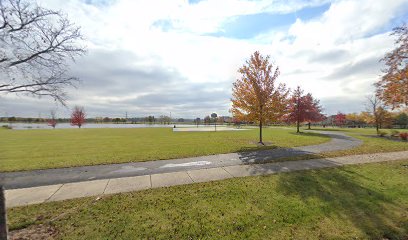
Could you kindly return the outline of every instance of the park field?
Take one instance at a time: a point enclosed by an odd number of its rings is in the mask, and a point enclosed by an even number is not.
[[[50,234],[57,239],[166,239],[170,237],[174,239],[408,239],[408,160],[396,161],[317,170],[295,172],[264,176],[237,178],[214,182],[202,183],[105,196],[101,198],[85,198],[13,208],[8,211],[9,228],[13,234],[29,234],[39,232]]]
[[[271,146],[261,147],[257,146],[258,130],[254,129],[239,131],[209,132],[174,132],[169,128],[149,128],[119,129],[60,129],[38,130],[12,130],[0,129],[0,172],[68,167],[115,163],[133,162],[153,160],[190,157],[224,153],[281,147],[291,147],[317,144],[329,141],[328,137],[314,133],[295,134],[294,129],[272,128],[264,128],[264,142],[270,142]]]

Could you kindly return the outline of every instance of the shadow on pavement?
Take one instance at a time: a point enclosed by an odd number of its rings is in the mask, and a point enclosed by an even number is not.
[[[313,155],[313,153],[311,152],[296,149],[286,148],[276,148],[278,149],[260,151],[246,152],[242,152],[238,153],[240,160],[245,164],[256,164],[267,163],[276,162],[283,158],[293,157],[307,155]]]

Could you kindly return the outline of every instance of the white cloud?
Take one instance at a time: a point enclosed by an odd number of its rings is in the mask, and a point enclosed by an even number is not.
[[[272,56],[281,69],[282,74],[279,79],[294,88],[297,84],[320,99],[356,99],[356,104],[361,104],[357,100],[372,92],[372,84],[378,79],[381,65],[377,62],[392,46],[392,39],[384,29],[389,29],[390,21],[408,11],[408,0],[376,1],[363,0],[359,1],[345,0],[334,1],[328,11],[321,16],[310,20],[298,20],[286,30],[274,30],[260,34],[252,39],[237,39],[210,36],[202,34],[221,31],[225,22],[238,15],[262,13],[283,13],[294,12],[306,6],[317,6],[327,1],[320,0],[310,1],[259,1],[229,0],[223,1],[209,0],[190,5],[187,0],[165,0],[149,1],[117,0],[105,5],[91,5],[79,0],[40,0],[42,5],[50,8],[61,9],[77,24],[81,26],[89,47],[89,55],[81,61],[86,63],[79,65],[94,69],[83,69],[88,75],[83,81],[93,82],[72,92],[70,104],[92,105],[106,105],[106,109],[100,110],[102,115],[109,115],[109,105],[117,111],[130,111],[134,108],[134,115],[145,114],[145,109],[138,107],[136,93],[130,88],[132,80],[128,75],[122,76],[118,73],[117,78],[105,83],[100,82],[101,87],[110,88],[113,81],[117,86],[102,94],[95,90],[92,84],[99,79],[91,79],[91,73],[102,74],[112,72],[113,68],[139,72],[160,69],[175,71],[180,84],[195,86],[184,88],[188,91],[197,91],[197,85],[206,90],[221,90],[228,93],[232,86],[232,82],[237,76],[237,70],[255,49]],[[127,52],[134,57],[101,59],[106,61],[106,65],[93,64],[92,53],[100,51]],[[145,94],[155,94],[159,91],[166,91],[166,81],[158,82],[155,91],[139,85],[138,90],[146,90]],[[229,98],[222,103],[217,100],[213,110],[228,115]],[[189,117],[198,105],[189,108],[183,107],[175,108],[180,116]],[[166,98],[149,107],[157,112],[166,111],[160,104],[166,105]],[[156,24],[161,21],[168,21],[173,27],[166,32]],[[187,93],[186,101],[193,101],[194,93]],[[342,109],[326,109],[330,114]],[[201,91],[199,101],[203,101],[204,95]],[[181,105],[179,97],[173,103]],[[329,105],[339,107],[342,104],[333,104]],[[131,100],[133,104],[124,104]],[[205,109],[210,109],[209,102]],[[122,105],[115,105],[119,101]]]

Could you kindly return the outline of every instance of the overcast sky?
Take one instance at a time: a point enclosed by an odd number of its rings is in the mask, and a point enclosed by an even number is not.
[[[339,111],[347,113],[364,110],[365,96],[374,93],[373,83],[379,79],[382,65],[378,60],[393,47],[393,39],[390,35],[390,30],[408,18],[408,0],[343,0],[335,1],[313,0],[309,1],[297,0],[256,1],[252,0],[143,0],[40,0],[41,6],[64,11],[75,24],[81,27],[89,53],[77,61],[70,70],[83,81],[77,89],[68,89],[69,95],[68,106],[80,105],[85,107],[89,117],[103,116],[124,117],[127,111],[128,116],[169,115],[188,118],[202,117],[216,111],[221,115],[229,115],[232,82],[238,77],[237,70],[254,51],[258,50],[264,55],[268,54],[281,69],[278,81],[285,83],[292,89],[298,85],[320,99],[326,114],[333,114]],[[70,110],[57,105],[49,98],[38,99],[12,95],[1,95],[0,116],[48,116],[50,109],[57,108],[59,117],[67,117]]]

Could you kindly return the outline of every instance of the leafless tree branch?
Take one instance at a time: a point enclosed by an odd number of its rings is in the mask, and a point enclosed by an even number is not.
[[[79,79],[68,74],[69,61],[74,61],[78,56],[82,56],[86,52],[85,47],[79,44],[83,38],[80,32],[80,28],[71,23],[64,14],[60,12],[46,9],[41,7],[34,3],[23,0],[0,0],[0,92],[5,93],[23,93],[36,96],[50,96],[64,105],[66,100],[66,94],[63,90],[69,86],[75,86]]]

